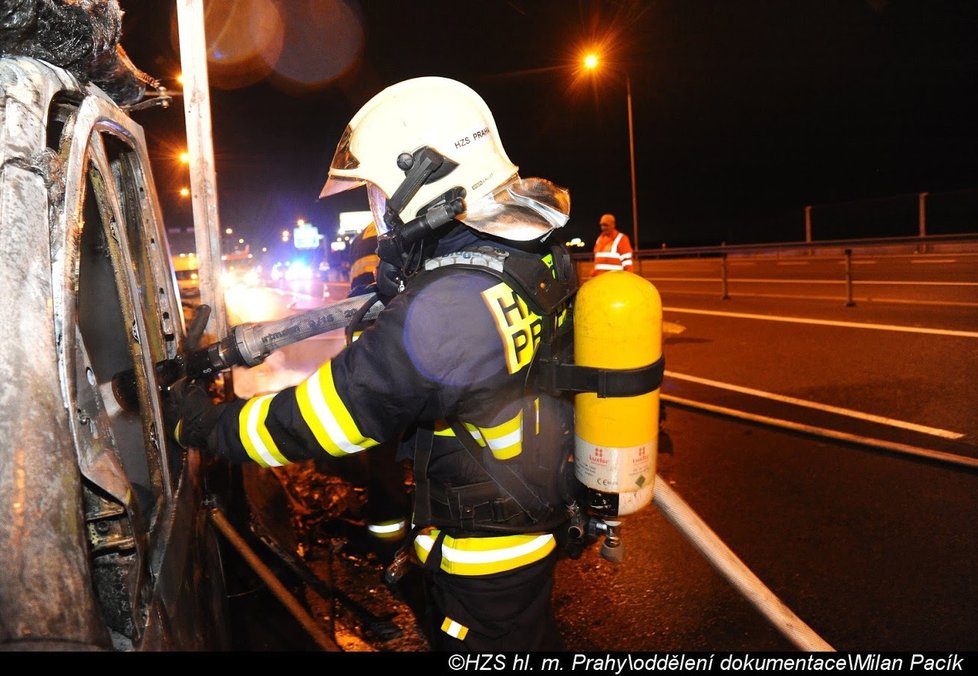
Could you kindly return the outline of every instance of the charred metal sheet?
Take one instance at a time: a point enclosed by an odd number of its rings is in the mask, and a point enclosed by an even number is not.
[[[14,64],[0,64],[0,148],[0,214],[4,215],[0,238],[0,315],[8,319],[0,324],[0,459],[0,539],[3,568],[0,581],[0,643],[55,642],[108,647],[110,643],[93,598],[81,500],[81,479],[70,438],[58,367],[58,346],[54,331],[48,213],[47,169],[50,156],[43,141],[48,98],[69,79],[62,76],[50,80],[43,75],[44,67],[36,64],[19,71]]]

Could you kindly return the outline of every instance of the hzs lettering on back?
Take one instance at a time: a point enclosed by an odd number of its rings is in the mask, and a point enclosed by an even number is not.
[[[530,311],[524,301],[506,283],[500,283],[481,293],[492,315],[503,344],[508,372],[515,373],[530,363],[539,341],[542,330],[542,322],[540,316]]]

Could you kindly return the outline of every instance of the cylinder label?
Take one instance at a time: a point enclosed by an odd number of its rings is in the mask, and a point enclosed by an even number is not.
[[[655,472],[657,445],[657,438],[654,437],[647,442],[638,446],[622,447],[598,446],[579,437],[575,437],[575,476],[585,485],[599,491],[615,493],[628,493],[638,491],[652,484]]]

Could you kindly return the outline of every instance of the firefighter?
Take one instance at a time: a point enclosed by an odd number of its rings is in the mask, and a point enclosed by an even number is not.
[[[364,509],[366,524],[366,548],[375,553],[382,562],[390,563],[395,553],[401,547],[408,532],[408,521],[410,513],[410,498],[405,488],[403,467],[396,459],[398,443],[393,439],[380,444],[369,452],[354,457],[362,458],[366,489],[366,501]],[[350,297],[371,295],[376,289],[376,272],[379,261],[377,253],[377,227],[372,221],[351,241]],[[363,327],[351,325],[348,332],[349,342],[357,339]],[[351,550],[355,551],[359,543],[351,542]]]
[[[400,454],[413,460],[414,483],[413,551],[424,571],[429,595],[429,638],[434,649],[458,651],[556,650],[562,647],[550,600],[558,545],[573,499],[573,403],[534,385],[532,365],[543,347],[556,346],[565,332],[566,303],[577,285],[568,253],[546,237],[569,220],[569,192],[542,178],[522,178],[502,146],[491,110],[477,93],[455,80],[425,76],[401,82],[380,92],[354,115],[338,144],[321,197],[365,185],[379,236],[378,292],[387,305],[370,328],[303,382],[273,395],[215,405],[194,386],[176,393],[174,434],[183,446],[199,446],[233,461],[273,466],[328,454],[338,457],[361,453],[401,434]]]
[[[373,291],[376,286],[376,272],[379,262],[379,258],[377,254],[377,231],[376,224],[371,222],[354,238],[350,245],[352,262],[349,275],[350,289],[349,296],[359,296]]]
[[[613,270],[632,270],[632,247],[628,236],[616,229],[616,217],[612,214],[608,213],[601,216],[599,221],[600,233],[594,246],[594,264],[592,276],[596,276],[605,272]]]

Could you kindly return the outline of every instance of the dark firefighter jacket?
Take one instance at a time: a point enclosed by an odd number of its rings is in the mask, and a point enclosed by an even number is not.
[[[427,472],[433,488],[485,483],[490,478],[454,437],[446,421],[457,420],[498,460],[518,464],[527,431],[536,430],[540,420],[526,420],[525,411],[539,411],[539,395],[526,392],[527,373],[542,331],[542,318],[529,310],[524,300],[507,284],[483,271],[449,266],[419,274],[356,340],[296,387],[230,404],[218,423],[216,449],[236,462],[250,460],[265,466],[275,466],[328,454],[339,457],[364,451],[409,429],[424,428],[435,434]],[[472,531],[446,528],[440,568],[451,574],[480,575],[510,570],[541,560],[557,546],[551,532],[524,532],[502,535],[481,532],[476,526]],[[476,239],[467,229],[440,242],[435,253],[457,251]],[[428,528],[415,539],[415,552],[425,560],[439,532]]]

